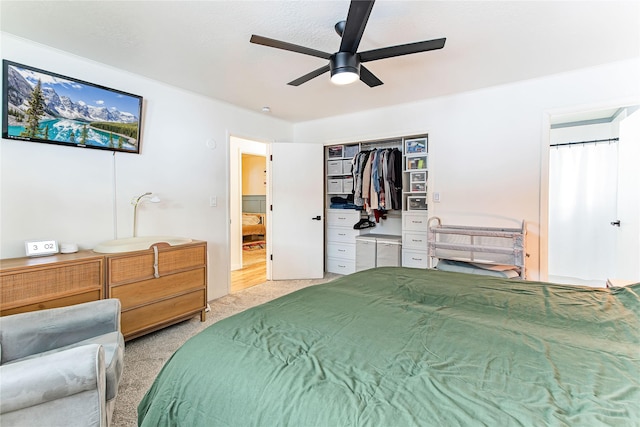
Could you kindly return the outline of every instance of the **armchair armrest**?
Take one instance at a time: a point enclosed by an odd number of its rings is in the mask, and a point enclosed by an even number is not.
[[[106,387],[104,353],[102,346],[94,343],[35,358],[15,362],[0,366],[0,418],[3,425],[42,425],[43,422],[50,425],[106,425],[105,399]]]
[[[100,335],[120,330],[120,301],[116,299],[106,299],[64,307],[5,316],[0,318],[0,344],[2,349],[1,353],[0,364],[69,345]]]

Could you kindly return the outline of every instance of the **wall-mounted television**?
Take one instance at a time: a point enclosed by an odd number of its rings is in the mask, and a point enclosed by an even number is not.
[[[20,140],[131,153],[140,153],[142,98],[143,97],[9,61],[3,59],[2,130],[2,139]]]

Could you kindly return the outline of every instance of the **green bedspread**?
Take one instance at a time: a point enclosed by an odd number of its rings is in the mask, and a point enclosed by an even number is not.
[[[369,270],[340,278],[327,284],[307,288],[216,323],[188,341],[169,360],[138,407],[139,424],[146,426],[476,426],[619,426],[640,425],[640,283],[626,288],[596,289],[434,271],[391,267]]]

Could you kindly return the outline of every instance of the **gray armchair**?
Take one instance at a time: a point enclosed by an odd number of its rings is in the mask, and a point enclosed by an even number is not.
[[[0,426],[31,426],[35,425],[68,426],[108,426],[111,420],[119,383],[123,369],[124,341],[120,328],[120,301],[116,299],[107,299],[77,305],[0,317]]]

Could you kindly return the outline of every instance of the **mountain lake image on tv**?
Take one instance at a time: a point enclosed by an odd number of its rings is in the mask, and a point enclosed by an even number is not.
[[[3,60],[3,97],[2,138],[29,141],[133,153],[139,153],[142,103],[142,97],[27,66]]]

